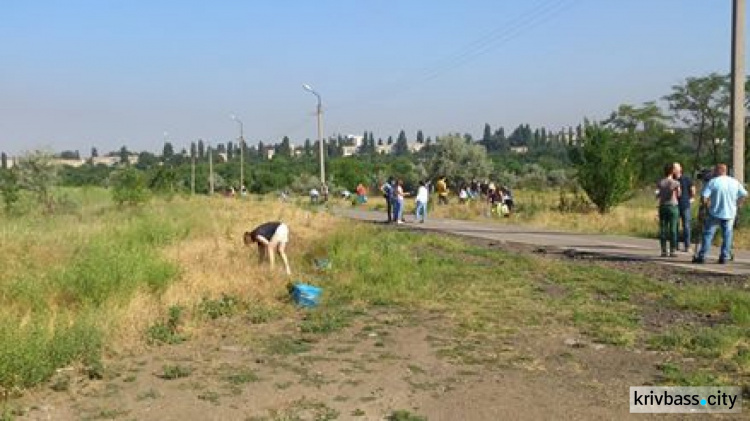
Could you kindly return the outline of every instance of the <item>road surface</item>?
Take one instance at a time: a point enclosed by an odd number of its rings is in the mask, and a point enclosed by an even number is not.
[[[615,258],[647,261],[699,271],[729,275],[750,275],[750,253],[742,251],[735,252],[735,260],[725,265],[716,264],[718,247],[713,247],[705,265],[691,264],[692,253],[680,253],[674,258],[660,258],[658,240],[615,235],[591,234],[548,230],[504,223],[442,219],[429,219],[423,224],[414,222],[412,216],[408,216],[406,226],[412,229],[434,231],[495,241],[549,247]],[[355,209],[335,209],[335,214],[352,219],[373,222],[382,222],[387,218],[384,212],[370,211]]]

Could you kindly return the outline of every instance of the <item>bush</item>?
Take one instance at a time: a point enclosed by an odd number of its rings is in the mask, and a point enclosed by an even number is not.
[[[16,205],[20,198],[20,188],[17,171],[11,169],[4,170],[0,170],[0,193],[2,196],[5,213],[12,213]]]
[[[588,126],[581,144],[570,149],[570,157],[577,171],[577,179],[589,198],[596,206],[599,212],[603,214],[608,212],[611,208],[630,198],[636,177],[633,141],[626,135],[619,135],[612,130],[596,126]]]
[[[109,184],[112,191],[112,199],[119,205],[129,204],[134,205],[145,203],[149,198],[149,192],[146,186],[146,181],[143,173],[136,169],[131,167],[126,167],[118,170],[111,174]]]

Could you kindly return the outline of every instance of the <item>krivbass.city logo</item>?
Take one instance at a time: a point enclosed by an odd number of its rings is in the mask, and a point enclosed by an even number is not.
[[[703,387],[661,387],[642,386],[638,387],[630,387],[630,413],[742,413],[742,396],[740,387],[713,386]]]

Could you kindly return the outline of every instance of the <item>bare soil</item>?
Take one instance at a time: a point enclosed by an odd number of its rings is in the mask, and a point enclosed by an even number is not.
[[[91,379],[75,368],[62,370],[49,384],[29,392],[14,403],[20,408],[20,420],[85,420],[108,419],[143,420],[383,420],[399,411],[431,420],[538,420],[545,419],[616,420],[628,418],[628,386],[652,384],[660,378],[657,364],[665,359],[659,352],[594,344],[574,330],[550,332],[543,327],[518,331],[512,326],[497,335],[466,335],[445,313],[378,307],[352,318],[348,326],[330,333],[312,334],[299,331],[299,323],[306,313],[301,310],[295,317],[263,324],[254,324],[244,315],[207,322],[184,343],[151,348],[136,355],[111,355],[106,361],[103,379]],[[706,274],[680,273],[656,264],[594,261],[603,265],[656,277],[667,282],[705,282]],[[540,250],[513,244],[492,244],[483,240],[468,240],[518,253],[534,253],[558,259],[571,259],[561,250]],[[679,314],[654,311],[645,323],[658,326],[682,321]],[[553,285],[539,286],[553,297],[565,294],[565,290]],[[737,285],[748,280],[720,279],[716,281]],[[647,415],[638,415],[637,419],[653,419]],[[666,419],[683,419],[678,415]]]

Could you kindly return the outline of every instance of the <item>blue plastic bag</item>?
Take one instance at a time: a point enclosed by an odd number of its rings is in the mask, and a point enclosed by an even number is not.
[[[303,307],[316,307],[320,301],[320,296],[322,292],[322,288],[300,283],[296,283],[292,289],[292,298],[296,305]]]

